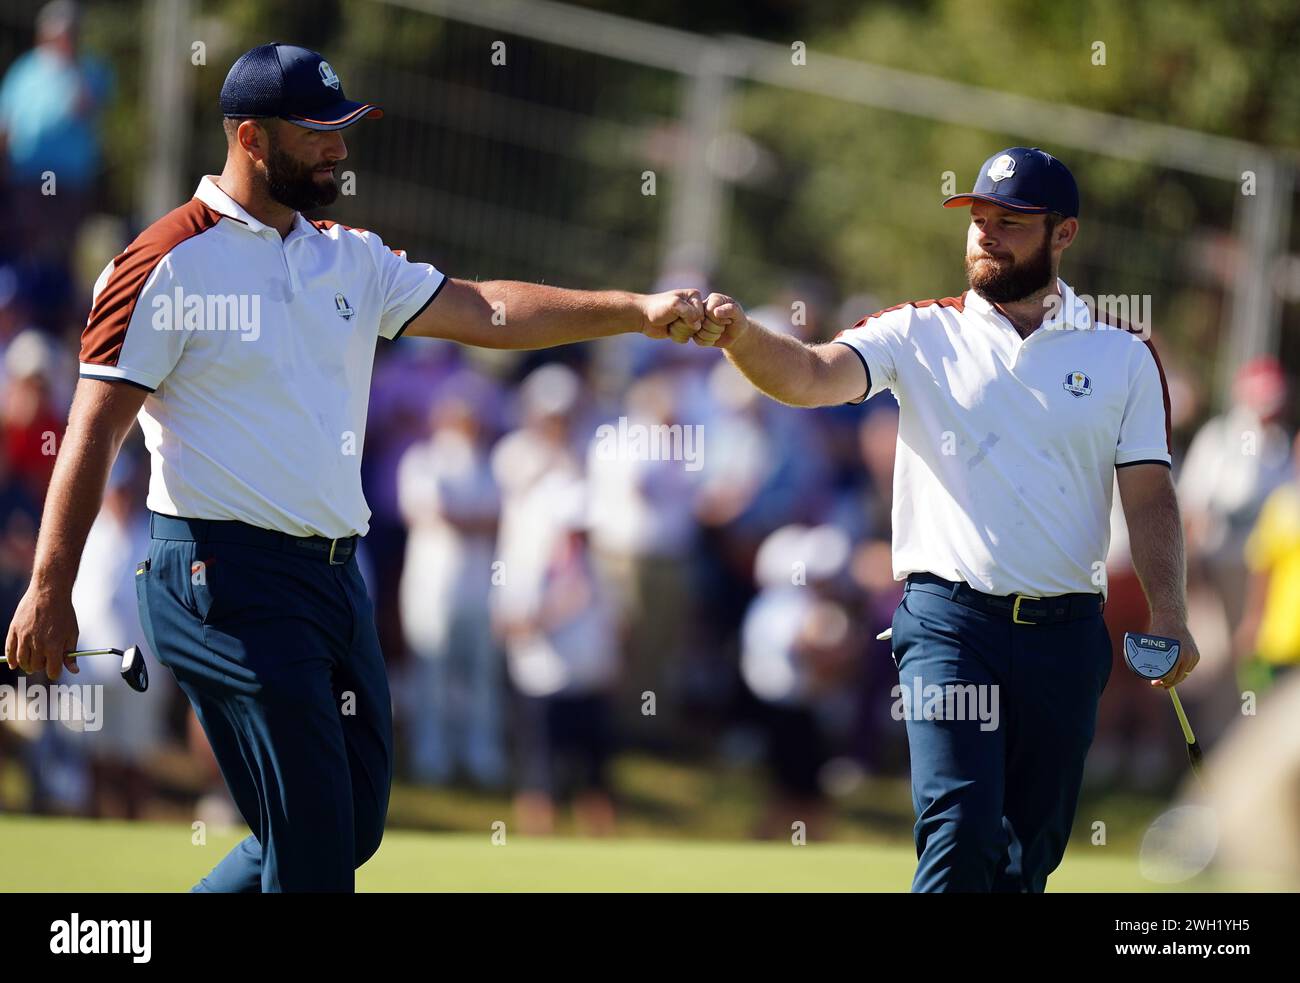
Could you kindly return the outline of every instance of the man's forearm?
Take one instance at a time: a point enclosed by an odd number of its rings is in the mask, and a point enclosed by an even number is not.
[[[795,406],[810,406],[809,397],[815,388],[817,356],[797,338],[770,330],[752,321],[748,328],[735,343],[723,350],[734,366],[758,389],[778,401]]]
[[[1129,511],[1126,517],[1130,536],[1130,548],[1133,566],[1144,588],[1152,614],[1168,614],[1186,620],[1186,565],[1182,526],[1176,497],[1171,487]]]
[[[408,335],[432,337],[485,348],[519,350],[544,348],[635,332],[655,338],[672,337],[677,343],[685,343],[699,328],[704,315],[702,301],[696,289],[671,290],[648,295],[619,291],[581,291],[516,281],[493,281],[478,283],[454,279],[440,287],[437,302],[429,305],[408,323]]]
[[[646,323],[645,314],[637,302],[637,294],[621,291],[582,291],[516,281],[489,281],[478,285],[479,292],[492,310],[486,314],[488,324],[497,330],[489,330],[479,343],[485,347],[517,349],[535,349],[642,331]]]
[[[100,509],[110,470],[122,440],[111,434],[101,433],[74,418],[66,431],[46,497],[33,565],[32,583],[37,589],[65,593],[70,592],[78,570],[81,556],[89,530]]]

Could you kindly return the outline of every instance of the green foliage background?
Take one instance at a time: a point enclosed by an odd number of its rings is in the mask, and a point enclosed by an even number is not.
[[[386,237],[462,276],[522,276],[586,286],[650,287],[659,268],[673,169],[662,174],[658,201],[635,193],[647,145],[637,134],[673,123],[684,92],[680,77],[512,38],[511,69],[489,77],[494,91],[526,102],[541,91],[563,118],[589,121],[554,152],[539,153],[471,134],[449,146],[426,112],[453,110],[459,83],[470,89],[484,80],[485,32],[371,0],[199,0],[196,27],[209,56],[196,81],[194,178],[217,167],[224,148],[216,119],[216,97],[230,60],[251,45],[278,38],[325,49],[353,90],[413,97],[356,144],[357,166],[384,162],[386,189],[436,187],[450,201],[491,201],[496,219],[418,214],[396,193],[371,198],[353,215],[342,202],[340,220],[384,230]],[[1189,3],[1178,0],[1007,0],[994,6],[962,0],[693,3],[686,0],[589,0],[581,5],[699,32],[749,34],[786,45],[801,39],[811,54],[830,53],[995,89],[1300,151],[1300,5],[1291,0]],[[961,291],[962,213],[939,208],[941,175],[950,170],[965,187],[989,153],[1027,139],[986,130],[978,117],[962,128],[758,85],[741,85],[735,124],[761,147],[771,164],[759,180],[733,189],[716,283],[755,305],[780,297],[791,282],[816,283],[831,300],[867,293],[882,305]],[[1241,189],[1233,184],[1108,158],[1100,146],[1096,153],[1060,152],[1081,180],[1084,233],[1062,272],[1085,293],[1150,293],[1165,342],[1208,381],[1217,346],[1230,272],[1213,268],[1205,252],[1228,245]],[[119,96],[105,124],[109,189],[125,215],[134,208],[142,149],[151,131],[140,97],[141,39],[147,5],[137,0],[102,0],[88,8],[86,39],[117,71]],[[1285,311],[1284,354],[1300,318],[1292,304]],[[1093,65],[1094,43],[1105,43],[1106,65]],[[430,77],[445,95],[422,93]],[[1300,214],[1291,215],[1292,244]]]

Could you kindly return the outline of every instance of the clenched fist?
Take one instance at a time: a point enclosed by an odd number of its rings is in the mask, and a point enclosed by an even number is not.
[[[700,329],[705,316],[700,291],[693,289],[683,289],[642,296],[638,302],[644,319],[642,332],[653,339],[670,338],[676,343],[685,345]]]
[[[739,303],[729,296],[717,293],[711,293],[704,302],[705,324],[694,336],[695,344],[706,347],[728,348],[737,341],[748,327],[748,322],[745,312]]]

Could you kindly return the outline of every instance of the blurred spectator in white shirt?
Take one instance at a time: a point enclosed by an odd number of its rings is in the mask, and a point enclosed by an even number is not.
[[[609,700],[620,669],[615,609],[592,560],[588,538],[587,500],[584,488],[553,474],[532,491],[552,506],[546,511],[551,530],[545,563],[533,569],[537,576],[527,582],[510,582],[499,612],[507,644],[510,677],[518,693],[517,738],[520,767],[516,809],[523,832],[542,836],[554,830],[556,799],[572,790],[575,818],[581,832],[602,836],[613,832],[614,810],[609,788],[608,763],[614,746]]]
[[[1244,544],[1268,494],[1291,477],[1290,439],[1280,423],[1287,402],[1287,384],[1277,359],[1266,356],[1250,360],[1239,371],[1233,385],[1232,404],[1226,412],[1205,422],[1192,441],[1179,476],[1177,488],[1187,530],[1189,566],[1202,572],[1222,599],[1228,624],[1235,627],[1241,619],[1247,573],[1244,557]]]
[[[498,547],[500,577],[493,584],[493,601],[502,604],[519,585],[536,583],[550,555],[552,537],[556,534],[553,489],[566,487],[582,479],[582,469],[572,432],[581,394],[581,381],[571,369],[559,364],[546,364],[531,372],[521,384],[518,395],[522,426],[503,437],[491,452],[491,470],[503,496]]]
[[[682,378],[667,370],[642,377],[628,392],[625,415],[602,426],[591,441],[587,459],[591,498],[592,541],[602,571],[617,588],[626,635],[624,648],[625,698],[618,701],[620,733],[637,744],[662,750],[680,745],[684,739],[684,661],[690,621],[693,615],[690,559],[696,544],[697,526],[693,510],[694,493],[703,472],[704,429],[681,417]],[[641,712],[644,693],[654,693],[655,714]]]
[[[397,479],[399,507],[409,529],[400,588],[401,618],[407,647],[417,657],[406,692],[413,776],[420,781],[440,784],[451,779],[459,765],[481,786],[499,787],[506,779],[503,732],[501,652],[492,635],[489,603],[494,549],[501,504],[476,406],[467,396],[453,394],[439,400],[431,412],[431,437],[408,448],[400,460]]]
[[[852,548],[847,536],[836,527],[789,525],[771,533],[757,553],[755,577],[761,588],[746,615],[742,631],[741,671],[745,683],[758,702],[774,790],[759,832],[761,836],[788,835],[791,821],[804,821],[809,837],[822,834],[827,814],[820,773],[830,757],[823,718],[851,699],[847,682],[852,674],[856,649],[849,610],[841,600],[838,584],[847,571]]]

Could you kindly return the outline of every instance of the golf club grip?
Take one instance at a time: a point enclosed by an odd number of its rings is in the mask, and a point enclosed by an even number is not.
[[[1204,788],[1204,781],[1202,773],[1202,752],[1198,743],[1194,741],[1188,744],[1188,753],[1190,765],[1193,774]]]

